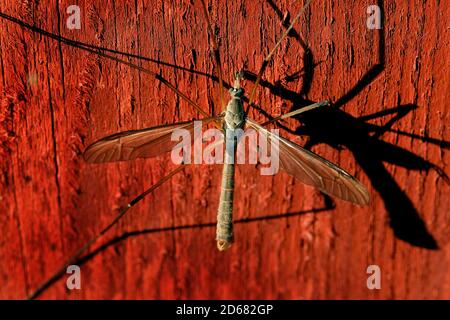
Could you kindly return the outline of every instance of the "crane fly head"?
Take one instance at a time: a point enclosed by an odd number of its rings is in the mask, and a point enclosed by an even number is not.
[[[244,94],[244,89],[243,89],[239,87],[229,88],[229,92],[231,96],[231,98],[241,98]]]
[[[244,78],[244,74],[243,71],[239,71],[235,73],[235,78],[234,85],[233,87],[238,90],[239,89],[241,89],[240,80],[242,80]]]

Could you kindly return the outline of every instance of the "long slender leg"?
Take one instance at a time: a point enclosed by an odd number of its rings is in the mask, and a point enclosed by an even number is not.
[[[135,205],[142,200],[149,194],[166,182],[176,174],[184,169],[185,165],[182,165],[165,176],[159,180],[147,190],[138,196],[128,203],[126,207],[122,208],[118,215],[103,229],[95,236],[83,245],[72,257],[68,259],[66,263],[59,269],[49,278],[44,282],[33,292],[28,296],[28,299],[34,299],[36,298],[51,285],[56,281],[63,275],[65,274],[68,266],[76,263],[80,259],[82,254],[93,244],[108,231],[125,215],[127,211]]]
[[[261,124],[263,126],[264,126],[270,123],[276,122],[276,121],[288,118],[316,108],[329,105],[329,103],[326,99],[322,101],[318,102],[307,106],[300,109],[289,112],[274,118]]]
[[[85,51],[90,52],[133,68],[138,70],[144,73],[148,74],[165,85],[197,110],[201,114],[206,117],[210,117],[210,115],[201,109],[199,105],[192,100],[185,94],[179,90],[172,84],[165,79],[160,75],[154,72],[137,65],[133,63],[127,61],[105,53],[100,49],[96,49],[92,48],[93,46],[84,44],[80,42],[60,37],[45,30],[36,27],[16,18],[6,15],[0,12],[0,17],[15,23],[25,28],[43,35],[50,38],[61,42],[66,45],[73,46]]]
[[[149,62],[183,71],[198,75],[203,76],[210,78],[214,80],[218,80],[217,78],[205,72],[185,67],[172,63],[166,62],[161,60],[155,59],[145,56],[122,51],[109,48],[81,42],[47,32],[47,31],[37,27],[33,26],[33,31],[37,33],[45,35],[49,37],[65,43],[76,48],[85,47],[113,54],[136,59]],[[23,26],[24,22],[18,19],[0,12],[0,18],[4,19]]]
[[[217,75],[219,81],[220,101],[223,112],[226,108],[223,94],[223,80],[222,75],[223,77],[220,55],[218,43],[213,30],[211,24],[208,14],[207,8],[205,0],[201,0],[203,11],[204,16],[207,23],[208,32],[210,36],[211,40],[211,53],[212,57],[215,61],[215,67]]]
[[[289,33],[300,18],[312,0],[307,0],[306,4],[305,4],[297,15],[293,20],[291,24],[286,30],[273,48],[269,53],[264,59],[259,71],[257,75],[257,77],[252,89],[249,100],[249,105],[250,107],[253,102],[254,96],[257,88],[261,79],[262,75],[277,49],[280,45],[284,39]]]
[[[211,117],[208,113],[202,110],[200,106],[192,100],[185,94],[179,90],[172,84],[160,75],[154,72],[149,70],[130,62],[121,59],[101,52],[94,50],[92,50],[86,47],[79,47],[85,50],[99,55],[128,66],[136,69],[142,72],[150,75],[165,85],[189,104],[194,107],[196,111],[197,111],[201,114],[206,117]]]

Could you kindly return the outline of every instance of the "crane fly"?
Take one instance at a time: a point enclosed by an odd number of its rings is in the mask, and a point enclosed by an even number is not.
[[[251,128],[266,137],[272,149],[277,148],[280,166],[284,171],[306,184],[317,188],[324,193],[361,205],[367,204],[369,200],[369,194],[361,183],[345,171],[327,160],[293,142],[273,134],[262,126],[245,115],[242,98],[244,91],[240,86],[240,79],[238,74],[235,81],[235,85],[229,91],[231,97],[224,111],[219,116],[202,119],[204,123],[213,122],[223,130],[223,139],[213,142],[226,144],[226,151],[230,150],[228,146],[231,145],[231,153],[235,155],[237,142],[233,133],[236,129]],[[88,146],[84,153],[84,157],[87,162],[96,163],[131,160],[138,158],[145,158],[154,157],[172,150],[176,147],[176,142],[171,140],[173,131],[183,128],[190,131],[194,131],[194,121],[152,127],[145,129],[120,132],[101,139]],[[217,248],[222,251],[229,248],[233,240],[233,231],[232,220],[234,185],[235,163],[225,161],[223,165],[221,191],[217,219]],[[327,105],[326,100],[309,106],[308,110]],[[291,114],[298,114],[306,109],[302,109]]]
[[[312,0],[308,0],[278,41],[263,61],[248,99],[247,107],[244,111],[244,90],[241,86],[242,73],[236,73],[234,84],[229,90],[230,98],[228,103],[224,104],[222,70],[218,44],[209,19],[205,0],[200,0],[211,43],[211,56],[215,63],[215,70],[219,85],[219,92],[222,109],[220,114],[212,116],[202,110],[200,106],[159,74],[123,59],[117,58],[115,54],[137,58],[141,57],[105,48],[97,47],[56,35],[20,20],[0,12],[0,17],[69,46],[75,47],[133,68],[154,78],[170,89],[203,116],[203,123],[213,124],[222,130],[222,137],[213,143],[231,144],[231,152],[233,156],[238,142],[235,138],[230,138],[235,130],[251,128],[266,138],[272,149],[278,153],[280,168],[302,182],[318,189],[324,193],[362,206],[369,202],[369,193],[359,181],[345,171],[329,161],[291,141],[273,134],[264,127],[268,124],[291,117],[312,109],[329,105],[328,101],[322,101],[274,118],[264,123],[260,124],[248,117],[248,108],[253,106],[253,100],[256,89],[267,66],[277,49],[298,21]],[[194,121],[177,123],[117,133],[96,141],[86,148],[84,155],[86,162],[97,163],[155,157],[176,148],[175,143],[171,138],[171,133],[178,129],[193,130]],[[218,250],[227,250],[233,241],[233,204],[235,163],[224,163],[223,167],[220,199],[218,208],[216,237]],[[151,187],[128,203],[110,223],[84,245],[59,269],[27,297],[33,300],[65,273],[67,266],[77,263],[88,249],[123,217],[128,210],[182,170],[185,166],[179,166],[158,181]],[[159,63],[159,61],[147,58],[147,61]],[[173,68],[178,66],[162,63]]]
[[[244,91],[240,82],[242,74],[237,72],[233,87],[229,89],[230,101],[224,106],[222,93],[223,89],[221,65],[216,41],[212,32],[205,4],[202,0],[203,9],[208,23],[208,29],[213,40],[213,56],[216,61],[216,67],[219,78],[219,88],[223,111],[219,115],[200,119],[207,123],[213,123],[223,131],[223,137],[214,143],[226,143],[226,154],[235,157],[237,142],[235,131],[239,129],[252,128],[267,139],[272,150],[276,149],[279,159],[280,167],[286,172],[306,184],[314,187],[326,194],[363,206],[369,202],[369,194],[365,187],[356,179],[338,166],[293,142],[273,134],[246,115],[243,101]],[[125,131],[108,136],[95,142],[86,148],[84,155],[86,162],[97,163],[131,160],[138,158],[145,158],[154,157],[177,148],[176,142],[172,140],[172,132],[179,129],[194,131],[194,121],[152,127],[140,130]],[[233,241],[233,207],[235,164],[233,161],[225,161],[223,165],[221,189],[217,218],[216,236],[217,248],[221,251],[228,249]],[[278,44],[292,28],[292,24],[269,55],[264,61],[259,73],[249,100],[251,105],[255,89],[259,83],[262,73]],[[305,111],[318,107],[327,106],[328,101],[322,101],[302,109],[284,115],[275,119],[291,117]],[[309,0],[294,20],[294,24],[308,5]]]

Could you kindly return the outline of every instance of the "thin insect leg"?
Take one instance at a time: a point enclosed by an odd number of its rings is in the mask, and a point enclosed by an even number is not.
[[[204,16],[207,23],[208,32],[211,38],[211,45],[212,49],[211,53],[212,57],[215,61],[215,65],[217,76],[219,80],[220,102],[222,107],[222,111],[224,111],[226,107],[225,104],[223,94],[223,81],[222,77],[223,75],[222,71],[220,55],[218,43],[212,28],[211,23],[209,18],[206,4],[204,0],[201,0]]]
[[[252,89],[249,100],[249,107],[253,102],[254,96],[262,76],[268,64],[272,58],[277,49],[280,45],[284,39],[289,33],[300,18],[312,0],[308,0],[297,15],[293,20],[291,24],[286,30],[273,48],[269,53],[264,59],[259,71],[257,75],[257,77]]]
[[[82,258],[81,255],[93,244],[108,231],[125,215],[127,211],[135,205],[142,200],[149,194],[166,182],[176,174],[183,170],[185,167],[185,165],[181,165],[176,169],[170,172],[170,173],[159,180],[147,190],[138,196],[128,203],[126,207],[122,208],[117,216],[103,229],[94,237],[84,244],[72,257],[67,260],[67,262],[33,292],[28,296],[28,299],[35,299],[62,276],[66,273],[67,267],[70,265],[75,264]]]
[[[79,47],[82,49],[91,52],[120,63],[136,69],[142,72],[150,75],[165,85],[178,95],[188,103],[192,106],[201,114],[206,117],[211,117],[208,113],[202,110],[200,106],[192,100],[185,94],[179,90],[172,84],[163,77],[156,73],[144,68],[132,63],[98,51],[90,49],[86,47]]]
[[[215,81],[218,81],[218,78],[205,72],[189,68],[163,61],[140,55],[122,51],[100,46],[93,45],[64,37],[55,35],[35,26],[29,26],[35,32],[57,40],[63,42],[76,48],[80,48],[81,46],[114,54],[137,59],[149,62],[187,72],[198,75],[207,77]],[[0,17],[22,26],[23,26],[27,23],[16,18],[12,17],[0,12]]]
[[[329,102],[326,100],[324,100],[310,105],[279,116],[272,119],[261,124],[261,126],[264,126],[270,123],[276,122],[276,121],[288,118],[311,110],[320,107],[325,106],[329,106]]]
[[[191,105],[200,113],[204,116],[209,117],[209,114],[202,110],[200,106],[179,90],[172,84],[165,79],[160,75],[154,72],[144,68],[135,64],[105,53],[100,50],[93,49],[88,45],[78,42],[64,38],[60,37],[42,29],[39,29],[27,23],[15,18],[6,15],[0,12],[0,17],[1,17],[18,24],[25,28],[35,32],[37,32],[50,38],[70,46],[74,46],[82,50],[99,55],[100,56],[128,66],[132,68],[136,69],[144,73],[148,74],[165,85],[173,91],[183,99]]]

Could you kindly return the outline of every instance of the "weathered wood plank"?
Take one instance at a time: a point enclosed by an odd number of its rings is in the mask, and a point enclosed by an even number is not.
[[[449,152],[449,43],[447,21],[450,11],[444,2],[377,1],[384,11],[383,30],[368,30],[366,9],[372,2],[314,2],[270,63],[256,100],[268,114],[277,115],[310,101],[331,100],[336,110],[315,112],[287,121],[286,126],[298,134],[281,130],[281,134],[303,144],[357,176],[369,188],[373,202],[363,209],[335,199],[333,207],[321,194],[282,173],[274,177],[262,177],[249,165],[237,169],[235,207],[235,244],[225,254],[215,250],[214,229],[220,182],[220,167],[195,166],[187,169],[133,209],[96,247],[124,234],[124,238],[100,251],[82,265],[82,291],[67,291],[64,278],[48,289],[41,297],[66,299],[81,298],[285,298],[290,299],[361,298],[378,299],[449,298],[449,187],[441,173],[448,172]],[[22,298],[56,270],[65,260],[113,218],[119,207],[151,185],[174,167],[167,157],[116,164],[88,165],[80,155],[88,143],[116,131],[140,128],[198,117],[192,108],[157,81],[133,69],[30,32],[0,18],[0,90],[0,298]],[[67,8],[72,2],[64,0],[57,4],[0,1],[0,11],[67,38],[151,58],[212,74],[215,67],[210,58],[205,22],[198,2],[140,1],[111,2],[81,1],[82,30],[66,29]],[[289,1],[239,1],[228,7],[224,1],[209,2],[212,23],[218,32],[226,82],[231,82],[234,72],[242,67],[256,74],[263,59],[283,32],[283,27],[303,4]],[[220,109],[217,83],[211,78],[132,58],[124,58],[164,76],[209,112]],[[366,267],[379,264],[382,274],[382,290],[368,290]],[[268,119],[253,109],[249,115],[260,120]],[[301,42],[307,42],[311,53],[306,55]],[[249,93],[252,81],[243,83]]]

